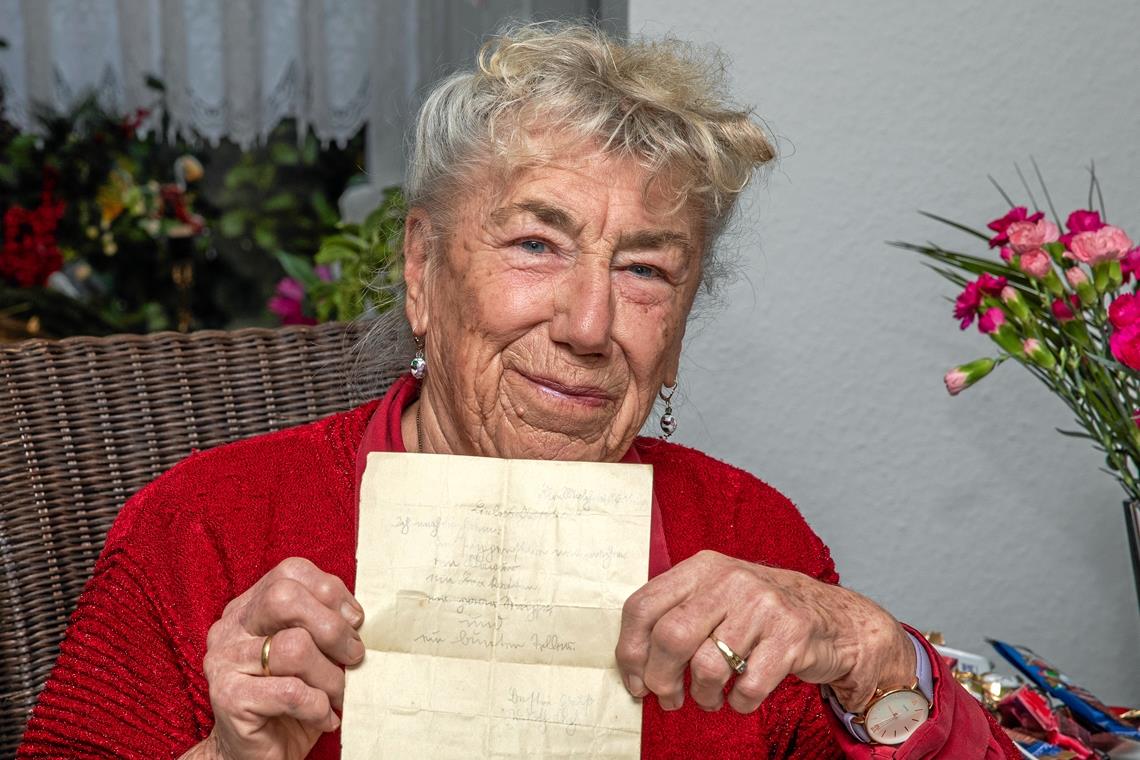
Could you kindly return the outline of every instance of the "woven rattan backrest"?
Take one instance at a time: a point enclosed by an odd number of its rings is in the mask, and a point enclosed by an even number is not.
[[[330,323],[322,326],[97,338],[73,338],[60,341],[32,340],[0,347],[0,758],[13,755],[30,710],[53,664],[70,614],[103,544],[107,530],[127,498],[192,451],[301,423],[362,403],[349,389],[350,349],[362,328]],[[394,378],[395,371],[370,379],[370,393],[384,389]]]

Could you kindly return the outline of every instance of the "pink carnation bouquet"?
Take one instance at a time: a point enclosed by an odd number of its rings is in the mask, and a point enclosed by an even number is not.
[[[923,215],[976,238],[991,250],[987,257],[952,251],[933,244],[892,243],[930,259],[929,266],[958,288],[952,313],[962,331],[974,326],[991,341],[996,353],[952,368],[943,378],[949,394],[958,395],[1011,359],[1027,368],[1070,407],[1081,430],[1058,430],[1063,434],[1088,439],[1105,454],[1107,467],[1134,501],[1140,499],[1140,297],[1140,249],[1125,230],[1108,222],[1102,200],[1094,210],[1093,196],[1101,197],[1095,172],[1091,172],[1088,207],[1070,212],[1062,221],[1045,190],[1049,213],[1013,203],[1003,191],[1010,209],[987,224],[988,233],[927,212]]]

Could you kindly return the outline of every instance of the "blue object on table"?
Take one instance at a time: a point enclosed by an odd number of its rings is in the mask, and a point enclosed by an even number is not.
[[[1039,687],[1065,704],[1079,720],[1098,730],[1132,738],[1140,739],[1140,731],[1117,720],[1109,711],[1108,707],[1085,689],[1073,683],[1068,677],[1027,648],[999,641],[987,639],[997,652],[1022,672]]]

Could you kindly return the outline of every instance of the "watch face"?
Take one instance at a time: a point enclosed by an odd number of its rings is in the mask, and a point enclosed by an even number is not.
[[[864,725],[870,738],[875,742],[891,745],[900,744],[908,739],[920,725],[926,721],[929,713],[929,704],[921,694],[910,690],[900,690],[885,695],[877,701],[866,711]]]

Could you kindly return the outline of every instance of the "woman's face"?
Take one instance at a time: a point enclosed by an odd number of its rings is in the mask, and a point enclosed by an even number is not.
[[[700,240],[689,212],[669,213],[669,199],[644,198],[646,172],[633,163],[595,153],[569,156],[520,173],[501,193],[473,193],[458,207],[451,230],[431,253],[431,219],[420,209],[409,214],[405,248],[408,316],[415,332],[425,338],[428,367],[422,399],[424,427],[452,453],[519,458],[614,461],[621,458],[649,414],[661,385],[674,383],[686,320],[700,280]]]

